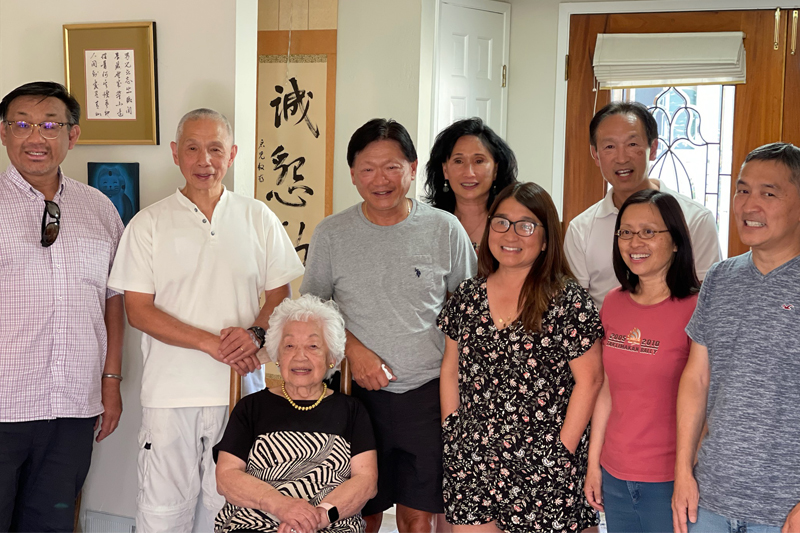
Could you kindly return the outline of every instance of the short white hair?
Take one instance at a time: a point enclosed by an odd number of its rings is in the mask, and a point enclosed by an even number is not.
[[[293,321],[308,322],[314,320],[320,324],[329,356],[334,360],[334,367],[326,372],[325,379],[329,378],[338,368],[345,355],[346,334],[344,321],[336,303],[331,300],[324,301],[314,295],[306,294],[295,300],[287,298],[275,308],[269,320],[269,328],[266,334],[264,346],[271,360],[277,362],[284,328],[287,322]]]
[[[231,144],[233,144],[233,131],[229,121],[224,115],[214,110],[206,108],[199,108],[186,113],[180,120],[176,130],[176,135],[175,142],[180,143],[185,123],[191,121],[205,119],[216,121],[224,126],[228,134]]]

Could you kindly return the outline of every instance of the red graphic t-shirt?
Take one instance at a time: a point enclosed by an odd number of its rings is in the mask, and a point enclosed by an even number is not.
[[[603,343],[603,361],[612,399],[612,408],[607,427],[600,463],[612,476],[626,481],[657,482],[673,481],[674,475],[676,428],[676,402],[680,377],[687,361],[691,341],[684,330],[696,306],[697,295],[680,300],[669,298],[655,305],[642,305],[634,302],[629,293],[616,288],[608,294],[600,313],[605,332]]]

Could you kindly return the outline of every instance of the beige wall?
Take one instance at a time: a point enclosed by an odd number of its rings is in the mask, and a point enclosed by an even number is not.
[[[139,0],[135,2],[111,2],[103,0],[41,0],[33,7],[26,1],[0,0],[0,93],[4,94],[19,84],[38,79],[64,81],[62,23],[138,20],[157,20],[159,92],[162,146],[77,146],[69,155],[63,169],[72,177],[86,181],[86,161],[136,161],[140,163],[142,207],[170,195],[183,182],[167,148],[181,114],[194,107],[210,106],[235,119],[239,145],[254,141],[255,65],[235,64],[237,40],[252,42],[256,24],[248,26],[240,19],[255,18],[255,0],[251,14],[235,11],[249,0]],[[392,117],[405,125],[423,150],[428,142],[425,110],[429,108],[433,12],[434,0],[338,0],[317,0],[261,0],[257,24],[265,29],[287,29],[290,17],[295,29],[338,28],[338,51],[334,175],[334,213],[361,200],[351,182],[346,161],[347,141],[354,130],[373,117]],[[555,86],[556,56],[559,0],[512,0],[509,85],[508,140],[519,158],[521,178],[551,188]],[[140,418],[139,392],[141,372],[139,334],[129,329],[126,336],[123,391],[125,407],[121,426],[114,435],[95,447],[92,469],[85,490],[84,507],[127,516],[134,515],[136,490],[136,439]],[[246,193],[253,190],[252,154],[237,162],[236,189]],[[338,12],[338,23],[331,27],[331,10]],[[6,168],[5,150],[0,151],[0,167]],[[229,186],[234,183],[233,170],[226,179]],[[250,121],[249,131],[240,123]]]
[[[316,30],[337,29],[338,0],[258,0],[258,31],[281,30]]]
[[[511,28],[508,76],[508,107],[507,140],[517,156],[519,165],[519,179],[523,181],[533,181],[550,191],[552,190],[552,166],[556,57],[559,0],[511,0]]]
[[[404,124],[416,139],[419,97],[420,55],[421,0],[339,0],[327,0],[259,0],[259,30],[276,30],[337,29],[337,66],[333,211],[338,212],[361,200],[352,184],[346,160],[346,148],[351,134],[367,120],[377,117],[393,118]]]
[[[361,200],[350,179],[346,156],[347,144],[352,133],[365,122],[376,117],[392,118],[403,124],[416,140],[418,121],[421,5],[419,0],[341,0],[339,4],[335,142],[333,211],[337,212]]]
[[[235,84],[236,7],[246,5],[247,0],[171,0],[138,0],[134,2],[110,2],[103,0],[42,0],[35,2],[2,0],[0,4],[0,94],[4,95],[16,86],[35,80],[52,80],[64,83],[62,24],[73,23],[147,20],[156,20],[161,146],[75,146],[62,166],[67,175],[85,183],[87,161],[140,162],[140,201],[143,207],[170,195],[183,181],[178,168],[173,164],[168,144],[173,138],[178,121],[184,112],[200,106],[215,108],[233,120]],[[141,417],[139,398],[142,358],[139,346],[140,333],[128,328],[125,343],[122,386],[124,411],[119,429],[103,442],[96,445],[83,497],[84,508],[134,517],[137,488],[136,473],[137,435]],[[7,162],[5,150],[0,150],[0,168],[5,169]],[[233,169],[224,180],[230,188],[233,183]],[[251,18],[255,18],[255,0],[252,0]],[[241,102],[241,106],[254,105],[255,87],[252,102]]]

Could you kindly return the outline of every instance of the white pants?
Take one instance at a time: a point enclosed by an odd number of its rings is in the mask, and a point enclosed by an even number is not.
[[[213,531],[213,520],[224,504],[224,498],[216,492],[215,465],[212,456],[212,448],[222,437],[228,417],[228,406],[209,407],[167,408],[143,408],[142,426],[139,433],[138,475],[139,489],[137,500],[136,528],[138,533],[153,533],[168,532],[185,533]],[[195,508],[202,509],[195,524]]]

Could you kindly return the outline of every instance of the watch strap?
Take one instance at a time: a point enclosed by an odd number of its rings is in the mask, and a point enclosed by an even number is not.
[[[259,343],[258,347],[259,349],[263,347],[265,342],[265,337],[266,333],[264,329],[258,326],[253,326],[247,329],[258,339]]]
[[[329,503],[322,502],[316,507],[320,507],[326,510],[329,523],[335,523],[339,518],[339,513],[337,507]]]

